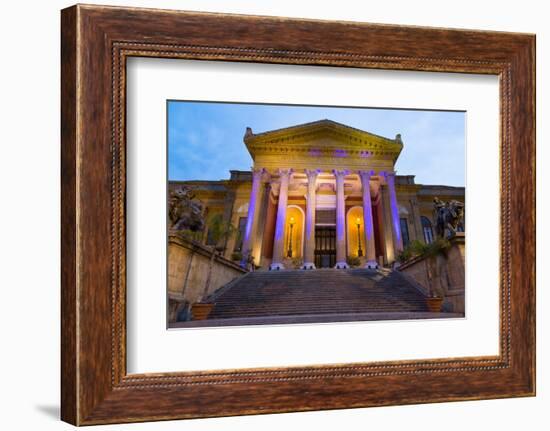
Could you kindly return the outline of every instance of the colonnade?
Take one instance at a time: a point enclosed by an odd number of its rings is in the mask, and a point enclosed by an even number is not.
[[[279,196],[278,200],[273,247],[273,256],[270,270],[277,270],[284,269],[283,261],[285,254],[284,240],[289,184],[295,171],[291,168],[278,170],[279,184]],[[314,269],[316,194],[316,188],[317,178],[321,171],[317,169],[304,171],[308,179],[306,200],[304,258],[303,269]],[[376,173],[371,170],[360,170],[354,172],[361,179],[364,227],[363,232],[366,251],[366,260],[365,267],[372,268],[377,268],[370,186],[371,177]],[[349,268],[346,259],[346,236],[344,184],[346,176],[352,173],[348,170],[332,170],[336,184],[336,268],[340,269]],[[243,240],[243,256],[251,249],[252,234],[255,224],[258,196],[265,169],[254,169],[252,177],[252,185],[249,203],[246,227]],[[395,173],[379,172],[385,178],[389,193],[389,197],[392,219],[391,223],[396,250],[402,249],[402,243],[395,186]]]

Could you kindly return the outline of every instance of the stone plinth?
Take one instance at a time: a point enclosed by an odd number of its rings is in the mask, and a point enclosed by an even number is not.
[[[212,252],[209,248],[186,239],[172,234],[169,238],[168,253],[168,284],[169,306],[169,321],[174,322],[182,304],[199,302],[205,292],[206,284]],[[211,281],[207,296],[231,281],[248,272],[237,264],[216,254],[213,263]]]
[[[430,290],[442,290],[444,297],[443,310],[451,312],[464,313],[465,307],[465,233],[458,233],[449,240],[451,245],[446,253],[441,253],[434,258],[416,257],[402,264],[399,268],[401,272],[415,281],[428,297]],[[435,259],[435,265],[430,265],[429,259]]]

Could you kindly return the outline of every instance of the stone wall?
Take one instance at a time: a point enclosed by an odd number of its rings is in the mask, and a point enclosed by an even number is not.
[[[247,272],[236,263],[217,255],[215,256],[212,269],[210,288],[205,292],[206,285],[212,253],[210,248],[175,235],[170,235],[168,247],[168,285],[169,307],[169,320],[174,321],[183,304],[199,302],[203,295],[207,296],[234,279],[243,275]]]
[[[434,258],[433,264],[430,264],[429,258],[415,258],[406,262],[399,267],[399,271],[415,281],[425,294],[429,295],[430,290],[443,292],[444,299],[443,307],[444,311],[464,313],[465,307],[465,239],[464,233],[457,233],[450,241],[451,245],[446,254],[441,254]]]

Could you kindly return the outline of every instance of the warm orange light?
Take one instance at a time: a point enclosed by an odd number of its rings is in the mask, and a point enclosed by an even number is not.
[[[294,217],[291,217],[290,219],[290,223],[294,223]]]
[[[356,219],[356,223],[359,224],[360,224],[360,219],[358,216]]]

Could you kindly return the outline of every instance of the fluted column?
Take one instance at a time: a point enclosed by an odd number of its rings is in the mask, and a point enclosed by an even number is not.
[[[292,175],[292,169],[279,169],[278,173],[280,178],[279,198],[277,212],[273,251],[273,258],[270,266],[270,270],[275,270],[284,269],[283,261],[284,249],[284,239],[286,216],[288,197],[288,187],[290,179]]]
[[[241,266],[246,267],[248,263],[248,258],[252,248],[253,240],[252,236],[253,236],[255,221],[256,209],[258,197],[262,176],[266,170],[263,169],[252,169],[252,186],[248,209],[247,219],[243,241],[242,250],[242,257]]]
[[[340,269],[349,268],[346,259],[346,234],[345,211],[344,180],[349,171],[345,170],[335,170],[333,171],[336,181],[336,263],[335,268]]]
[[[321,170],[305,170],[308,180],[308,184],[306,208],[305,236],[304,259],[304,263],[301,269],[315,269],[314,259],[315,241],[315,223],[316,201],[316,179]]]
[[[403,245],[400,225],[398,205],[397,200],[395,188],[395,173],[386,173],[385,176],[388,187],[390,204],[391,214],[391,221],[394,238],[395,242],[394,243],[395,255],[396,255],[403,250]]]
[[[359,171],[358,173],[360,177],[362,185],[363,210],[364,230],[364,238],[366,250],[366,257],[367,261],[365,265],[366,268],[377,268],[378,266],[376,259],[375,243],[371,196],[370,191],[370,182],[371,176],[375,173],[372,171]]]

